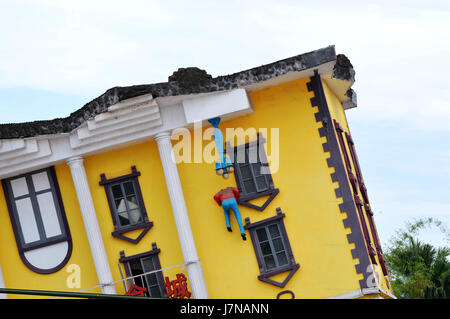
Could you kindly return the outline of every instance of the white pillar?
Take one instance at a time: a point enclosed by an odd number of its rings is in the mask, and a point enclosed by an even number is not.
[[[0,267],[0,288],[6,288],[5,286],[2,270],[0,265]],[[0,294],[0,299],[8,299],[7,294],[2,294],[4,293]]]
[[[172,154],[172,149],[171,136],[170,132],[164,132],[156,135],[155,139],[157,143],[164,172],[167,187],[178,233],[180,243],[185,263],[187,263],[186,269],[188,274],[191,287],[194,298],[199,299],[205,299],[209,298],[206,283],[200,261],[198,257],[185,203],[180,180],[176,164],[173,159]]]
[[[102,292],[105,294],[116,294],[115,286],[112,284],[113,280],[108,260],[98,222],[84,167],[82,157],[74,157],[67,160],[67,163],[70,168],[82,215],[83,220],[89,243],[99,282],[102,286]]]

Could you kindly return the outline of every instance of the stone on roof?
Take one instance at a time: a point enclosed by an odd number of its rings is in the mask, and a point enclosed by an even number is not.
[[[151,94],[153,98],[214,92],[242,88],[292,72],[297,72],[313,68],[325,63],[337,60],[334,71],[334,77],[341,79],[354,79],[354,73],[351,63],[344,55],[336,55],[334,45],[324,48],[285,59],[229,75],[219,76],[214,78],[205,71],[196,67],[180,68],[169,77],[167,82],[152,84],[137,85],[125,87],[113,87],[100,96],[85,105],[65,118],[59,118],[51,120],[29,122],[25,123],[0,124],[0,139],[24,138],[42,135],[65,133],[70,132],[98,114],[107,111],[110,106],[124,100],[146,94]]]

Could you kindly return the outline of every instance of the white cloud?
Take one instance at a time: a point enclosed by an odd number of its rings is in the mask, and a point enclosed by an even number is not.
[[[416,9],[418,3],[393,5],[381,0],[364,6],[355,1],[337,6],[331,0],[319,6],[292,1],[231,1],[227,2],[139,1],[28,1],[22,0],[1,5],[2,28],[0,34],[6,46],[0,52],[0,59],[9,62],[0,64],[0,85],[22,85],[58,91],[91,93],[105,90],[113,85],[128,85],[164,81],[177,67],[198,65],[214,75],[231,73],[336,43],[337,51],[348,54],[355,66],[359,83],[355,87],[367,86],[373,84],[385,86],[386,80],[396,76],[410,78],[414,70],[425,68],[435,68],[434,56],[445,57],[449,51],[446,41],[441,41],[450,35],[449,21],[450,11],[437,11],[430,7]],[[432,55],[422,64],[417,63],[420,55]],[[410,65],[401,62],[409,58]]]

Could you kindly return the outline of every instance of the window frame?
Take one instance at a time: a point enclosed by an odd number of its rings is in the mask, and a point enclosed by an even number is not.
[[[70,229],[68,223],[54,166],[51,166],[4,179],[1,181],[10,218],[19,254],[23,262],[28,268],[37,273],[44,274],[49,274],[59,271],[69,260],[73,249]],[[40,269],[30,263],[25,256],[25,253],[33,250],[50,246],[67,241],[68,245],[67,253],[64,259],[57,266],[50,269]],[[16,204],[16,201],[29,197],[35,219],[39,236],[39,240],[28,243],[26,243],[23,233]],[[56,212],[61,234],[55,236],[47,237],[44,226],[42,214],[41,210],[37,201],[37,195],[51,192]],[[32,175],[38,174],[46,171],[50,188],[38,191],[36,191],[32,179]],[[28,194],[22,195],[15,197],[11,184],[11,181],[22,178],[25,178]]]
[[[133,277],[133,276],[129,262],[132,261],[139,260],[144,274],[142,259],[147,258],[152,258],[153,264],[157,270],[162,270],[156,273],[156,277],[161,295],[161,298],[167,298],[167,291],[165,285],[163,273],[158,254],[159,254],[160,250],[155,242],[152,245],[152,250],[142,253],[130,256],[125,256],[124,250],[120,251],[120,257],[119,262],[122,263],[125,270],[126,277]],[[141,276],[145,282],[145,288],[147,288],[147,293],[149,297],[151,297],[150,292],[147,281],[146,274]],[[127,280],[126,289],[128,290],[135,282],[134,278]]]
[[[256,235],[255,238],[257,242],[256,247],[258,250],[258,255],[261,256],[260,260],[263,267],[265,273],[282,268],[290,263],[289,262],[287,254],[288,253],[285,244],[286,240],[280,229],[281,228],[277,220],[255,227],[255,231]],[[274,240],[280,238],[283,246],[283,249],[278,252],[275,249]],[[286,260],[286,264],[279,265],[281,264],[276,255],[281,252],[285,254]],[[280,236],[273,238],[273,237],[269,228],[275,225]],[[272,257],[275,264],[273,268],[269,268],[268,264],[264,259],[269,256]],[[264,254],[262,247],[263,243],[268,243],[270,250],[270,254]],[[258,231],[263,229],[267,240],[262,241],[260,240]]]
[[[255,254],[258,263],[260,275],[258,275],[258,280],[269,283],[279,287],[283,288],[301,266],[295,261],[283,219],[285,215],[278,206],[276,209],[277,214],[275,216],[259,221],[252,223],[250,222],[250,218],[245,218],[245,222],[244,229],[249,231]],[[288,262],[288,264],[267,270],[263,255],[260,246],[260,242],[255,231],[263,227],[269,228],[267,227],[277,223],[283,243]],[[283,282],[278,282],[268,278],[270,277],[286,271],[290,272]]]
[[[132,166],[130,174],[125,175],[110,179],[107,179],[103,172],[100,176],[101,180],[98,185],[104,186],[105,191],[114,227],[114,231],[111,233],[114,237],[125,240],[132,243],[137,244],[150,229],[153,225],[153,222],[149,221],[143,198],[138,178],[141,174],[136,168],[136,166]],[[133,224],[122,226],[119,221],[119,215],[116,209],[115,200],[112,190],[112,186],[117,185],[118,183],[122,184],[131,181],[133,185],[138,205],[141,213],[142,221],[135,224]],[[125,236],[124,233],[138,229],[143,229],[140,235],[135,239]],[[121,186],[122,190],[123,192],[123,186]]]
[[[279,189],[274,187],[274,184],[268,163],[267,156],[264,147],[266,140],[260,131],[257,135],[257,140],[232,147],[228,140],[226,143],[226,149],[233,165],[236,184],[240,194],[237,200],[239,204],[261,211],[265,209],[275,197],[279,193]],[[241,157],[240,152],[244,152],[245,157],[248,151],[249,161],[246,165],[249,165],[250,170],[254,184],[256,192],[248,193],[243,182],[250,179],[245,179],[242,175],[240,165],[238,161]],[[258,185],[256,178],[264,175],[268,189],[258,191]],[[255,176],[253,164],[255,164],[258,163],[268,171],[268,174],[260,174],[259,176]],[[269,198],[260,206],[250,203],[250,201],[265,196],[269,196]],[[251,162],[250,153],[250,149],[256,149],[257,159],[255,163]]]

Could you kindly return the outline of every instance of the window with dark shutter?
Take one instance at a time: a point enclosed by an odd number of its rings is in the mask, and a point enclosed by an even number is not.
[[[372,234],[374,243],[380,263],[384,276],[388,276],[388,273],[386,263],[379,239],[373,216],[373,213],[371,209],[367,193],[367,190],[364,183],[356,152],[353,140],[350,134],[345,133],[351,156],[355,169],[359,187],[363,200],[363,205],[366,212],[368,218],[369,224]]]
[[[243,194],[249,195],[263,192],[270,189],[270,184],[268,179],[266,175],[261,173],[262,162],[257,148],[255,147],[247,147],[243,150],[245,153],[245,158],[243,163],[237,163],[239,173],[242,178]],[[250,152],[255,151],[257,157],[254,163],[250,162]]]
[[[127,290],[134,284],[140,287],[146,288],[145,296],[149,297],[158,298],[166,297],[167,292],[164,283],[162,271],[158,271],[161,267],[158,255],[160,250],[154,242],[152,245],[152,250],[141,254],[126,257],[123,251],[121,251],[121,257],[118,261],[124,264],[125,272],[127,277],[134,277],[127,281]]]
[[[251,142],[233,147],[227,142],[227,151],[234,166],[234,173],[237,186],[240,192],[238,203],[258,210],[263,211],[279,192],[278,188],[275,188],[264,148],[265,139],[260,132],[256,141]],[[260,206],[251,203],[251,201],[264,196],[268,196],[267,200]]]
[[[375,259],[376,253],[373,247],[370,235],[364,215],[363,210],[363,204],[358,194],[358,181],[354,174],[353,174],[349,155],[343,137],[344,130],[336,120],[333,120],[334,125],[335,129],[341,149],[343,155],[347,173],[351,186],[352,186],[354,199],[358,214],[362,230],[366,244],[368,253],[373,264],[377,264],[376,257]]]
[[[363,180],[362,175],[353,140],[349,134],[343,130],[339,123],[334,119],[334,124],[336,132],[343,155],[348,175],[354,194],[354,198],[366,243],[369,255],[373,264],[377,264],[375,257],[377,255],[384,276],[388,276],[387,267],[381,247],[372,212],[369,202],[366,188]],[[372,246],[372,243],[369,231],[369,227],[372,235],[375,250]],[[366,214],[369,226],[368,228],[364,215],[364,210]],[[352,162],[356,176],[353,174],[351,164]],[[362,198],[362,201],[358,194],[358,189],[361,194]],[[345,144],[344,137],[344,133],[347,144]]]
[[[271,270],[276,269],[288,264],[288,262],[285,245],[284,243],[285,241],[281,234],[280,229],[278,222],[273,222],[255,229],[256,237],[258,244],[257,246],[262,257],[262,261],[264,268],[266,272]]]
[[[126,175],[110,179],[106,178],[105,174],[101,174],[101,180],[98,184],[104,186],[114,226],[113,236],[130,242],[135,244],[139,242],[153,225],[148,219],[138,179],[140,173],[133,165],[131,174]],[[125,233],[137,229],[143,229],[143,231],[134,239],[124,235]]]
[[[134,179],[130,179],[125,181],[114,183],[110,186],[112,195],[114,202],[114,210],[118,220],[120,227],[124,227],[141,223],[143,220],[142,209],[138,201],[137,196],[135,189],[136,188]]]
[[[301,265],[296,263],[292,251],[283,220],[285,214],[278,207],[276,216],[271,217],[267,219],[253,223],[251,223],[249,218],[244,219],[246,223],[244,228],[249,231],[257,261],[259,266],[260,275],[258,277],[259,280],[272,284],[279,287],[284,287]],[[283,272],[289,272],[282,282],[273,281],[270,277]]]

